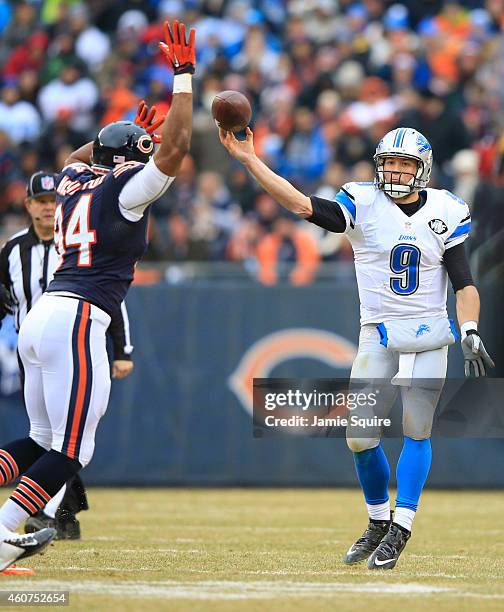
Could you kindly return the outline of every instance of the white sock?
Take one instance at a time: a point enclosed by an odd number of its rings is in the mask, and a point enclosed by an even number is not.
[[[30,515],[11,499],[8,499],[0,509],[0,523],[10,531],[17,531],[19,525],[25,521]]]
[[[395,508],[394,518],[393,522],[410,531],[411,531],[413,522],[416,512],[408,508],[400,507]]]
[[[390,521],[390,501],[388,500],[381,504],[377,504],[373,505],[369,504],[366,504],[368,512],[369,518],[374,520],[385,521]]]
[[[66,491],[66,483],[46,505],[44,509],[44,513],[49,517],[53,519],[55,518],[56,511],[57,511],[61,503]]]
[[[0,523],[0,542],[2,542],[6,539],[12,536],[12,532],[6,527]]]

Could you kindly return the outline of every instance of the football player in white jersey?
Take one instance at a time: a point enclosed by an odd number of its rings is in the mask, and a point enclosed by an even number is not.
[[[247,127],[246,140],[240,141],[231,133],[220,130],[220,140],[231,155],[241,162],[264,189],[288,210],[330,231],[347,234],[353,248],[361,309],[361,329],[358,352],[352,368],[351,379],[391,381],[382,400],[382,409],[390,409],[400,388],[402,398],[404,444],[397,466],[397,494],[393,522],[388,491],[390,468],[380,441],[380,431],[365,432],[347,427],[347,442],[354,455],[356,470],[364,495],[369,517],[369,526],[344,556],[344,563],[351,564],[367,560],[369,569],[393,569],[409,538],[420,495],[429,472],[432,456],[430,438],[434,413],[446,375],[448,345],[455,341],[455,326],[446,316],[447,282],[449,277],[456,295],[456,304],[466,375],[485,376],[486,368],[494,366],[478,333],[479,295],[472,278],[463,243],[469,234],[471,222],[469,209],[465,203],[449,191],[427,188],[432,168],[432,150],[427,138],[412,128],[399,128],[387,133],[377,146],[375,157],[375,181],[371,183],[346,183],[331,202],[315,196],[308,197],[270,169],[255,155],[252,131]]]

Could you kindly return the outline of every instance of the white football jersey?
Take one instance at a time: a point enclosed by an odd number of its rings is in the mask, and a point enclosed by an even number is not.
[[[372,183],[361,183],[353,182],[345,184],[335,197],[344,214],[347,222],[346,232],[353,247],[361,310],[361,324],[378,323],[392,319],[416,318],[426,316],[446,316],[446,309],[448,274],[442,260],[445,250],[463,242],[467,238],[471,224],[470,212],[467,204],[447,190],[425,189],[426,202],[414,215],[408,216],[386,195]]]

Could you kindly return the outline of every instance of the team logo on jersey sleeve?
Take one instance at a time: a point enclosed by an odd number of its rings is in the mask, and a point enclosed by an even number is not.
[[[428,222],[429,226],[433,232],[439,235],[443,234],[448,231],[448,228],[446,224],[440,219],[433,219]]]

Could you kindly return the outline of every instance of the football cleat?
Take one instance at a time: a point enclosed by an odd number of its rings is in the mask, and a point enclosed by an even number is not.
[[[346,564],[354,564],[368,559],[370,555],[380,543],[382,539],[387,533],[390,525],[390,521],[378,521],[370,520],[367,528],[362,535],[348,550],[343,559]]]
[[[397,562],[399,557],[411,535],[411,533],[397,525],[392,523],[387,533],[371,555],[368,560],[368,569],[381,569],[386,570],[394,568]]]
[[[46,528],[32,534],[20,535],[22,534],[13,533],[5,539],[0,542],[0,571],[2,571],[10,566],[18,560],[40,553],[53,541],[56,536],[56,529]]]
[[[42,529],[47,528],[55,528],[55,520],[44,513],[42,509],[34,515],[28,518],[25,524],[24,528],[25,534],[33,533]]]
[[[80,523],[73,512],[63,509],[59,509],[56,513],[55,521],[54,525],[57,531],[57,540],[80,540],[81,538]]]

